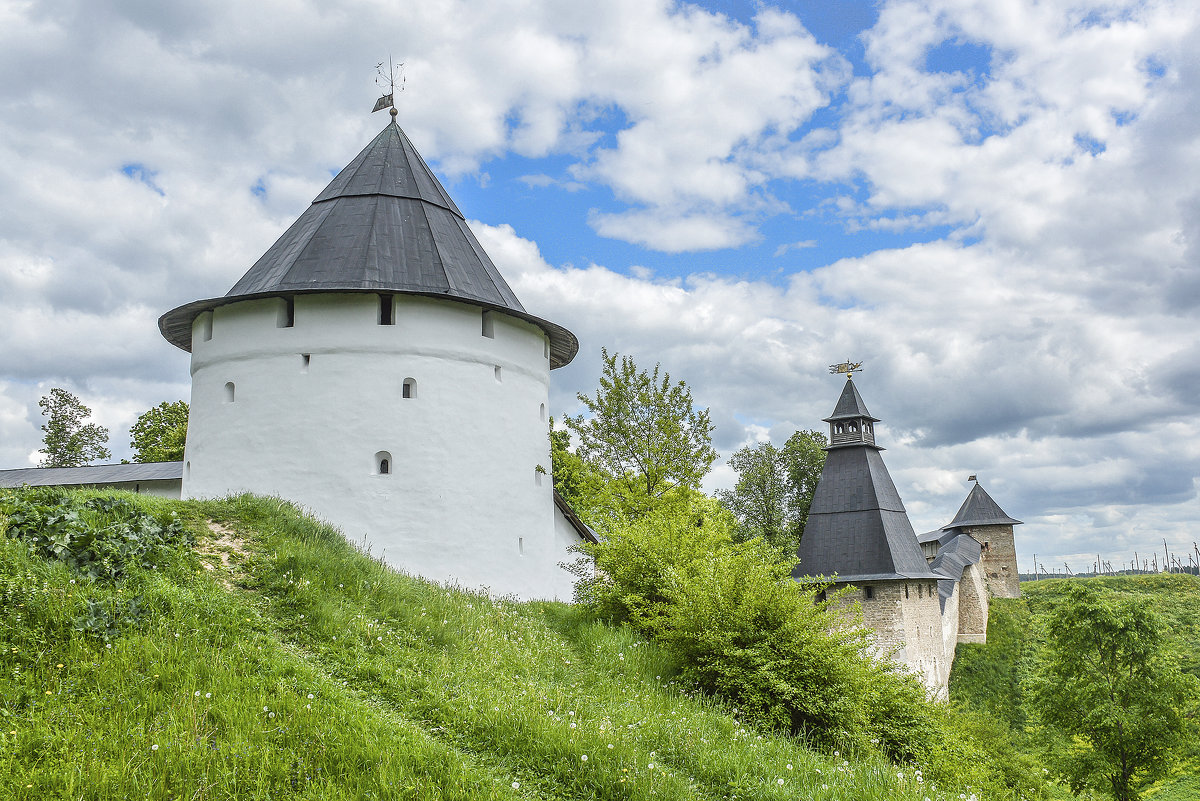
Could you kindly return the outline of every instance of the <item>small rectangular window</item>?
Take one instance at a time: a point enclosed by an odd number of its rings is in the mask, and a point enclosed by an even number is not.
[[[873,588],[870,586],[866,586],[863,591],[864,593],[864,599],[869,600],[873,598]]]
[[[489,338],[494,338],[494,326],[493,313],[489,311],[484,311],[482,315],[482,336]]]
[[[379,295],[380,306],[379,309],[379,325],[394,325],[394,296],[390,295]]]
[[[277,327],[282,328],[289,328],[294,327],[295,317],[295,313],[294,298],[288,297],[283,299],[283,304],[279,311],[277,322]]]

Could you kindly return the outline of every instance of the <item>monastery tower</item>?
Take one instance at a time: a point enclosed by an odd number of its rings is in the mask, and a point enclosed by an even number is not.
[[[189,303],[164,314],[158,324],[167,341],[191,353],[191,407],[181,496],[208,498],[243,492],[276,495],[304,506],[388,563],[425,577],[527,598],[571,597],[571,576],[557,566],[582,527],[569,525],[553,494],[548,437],[548,372],[571,361],[579,346],[570,330],[527,313],[471,232],[462,214],[394,120],[341,172],[225,296]]]
[[[834,581],[834,587],[852,585],[862,606],[864,621],[874,632],[881,652],[894,652],[894,658],[918,672],[928,688],[936,694],[944,694],[950,666],[945,649],[938,581],[947,577],[934,572],[925,559],[899,495],[880,454],[883,449],[875,444],[873,424],[880,421],[870,415],[849,374],[832,416],[824,420],[830,424],[830,444],[798,551],[799,563],[792,573],[798,581],[821,577]]]

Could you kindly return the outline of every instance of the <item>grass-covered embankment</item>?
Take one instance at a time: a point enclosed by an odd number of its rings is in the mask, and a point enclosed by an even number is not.
[[[83,509],[73,521],[51,520],[44,536],[15,535],[38,524],[28,516],[1,517],[0,594],[0,798],[558,798],[957,799],[966,788],[935,788],[879,759],[854,760],[813,751],[794,739],[749,729],[721,704],[682,692],[671,678],[675,669],[663,652],[568,605],[498,602],[398,575],[355,551],[341,536],[277,501],[245,497],[213,502],[174,502],[125,495],[129,507],[163,522],[178,514],[178,527],[121,524],[122,511]],[[63,504],[72,510],[98,493],[68,493]],[[102,558],[79,558],[72,539]],[[55,494],[42,492],[31,497],[49,508]]]
[[[1130,598],[1153,609],[1173,644],[1182,670],[1200,678],[1200,578],[1184,574],[1161,574],[1155,575],[1041,580],[1021,583],[1022,599],[991,599],[987,640],[985,645],[959,645],[950,681],[951,700],[1007,725],[1026,750],[1036,753],[1040,747],[1034,711],[1023,689],[1043,645],[1039,633],[1038,616],[1049,612],[1071,585],[1082,583],[1106,593]],[[1141,788],[1142,797],[1150,801],[1194,801],[1200,797],[1200,741],[1196,741],[1182,754],[1179,762],[1171,767],[1170,777]],[[1179,699],[1182,704],[1196,699]]]

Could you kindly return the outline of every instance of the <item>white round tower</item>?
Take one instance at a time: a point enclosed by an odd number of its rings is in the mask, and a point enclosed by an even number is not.
[[[282,497],[304,506],[392,565],[425,577],[524,598],[568,596],[570,578],[558,565],[573,534],[556,508],[551,479],[547,414],[549,370],[570,362],[579,346],[569,330],[527,314],[464,222],[461,214],[394,121],[344,169],[226,296],[187,304],[163,315],[159,325],[166,339],[191,353],[192,392],[182,497],[216,497],[245,491]]]

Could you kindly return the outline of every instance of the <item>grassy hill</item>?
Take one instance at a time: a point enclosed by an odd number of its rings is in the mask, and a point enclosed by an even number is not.
[[[795,740],[741,725],[734,710],[684,691],[674,680],[675,667],[659,650],[568,605],[497,601],[399,575],[356,551],[340,535],[277,501],[243,497],[213,502],[173,502],[141,496],[37,493],[42,509],[0,516],[0,798],[312,799],[671,799],[961,799],[971,788],[932,788],[911,771],[876,759],[817,753]]]
[[[1200,577],[1181,574],[1040,580],[1021,583],[1022,599],[991,599],[987,643],[983,645],[959,645],[950,682],[950,699],[1005,723],[1022,736],[1031,724],[1029,707],[1020,686],[1040,646],[1034,616],[1048,610],[1072,582],[1085,582],[1106,592],[1132,596],[1153,607],[1176,644],[1183,670],[1200,677]],[[1143,798],[1154,801],[1194,801],[1200,797],[1200,741],[1188,751],[1174,778],[1143,788]],[[1034,749],[1033,741],[1026,739],[1027,747]]]

